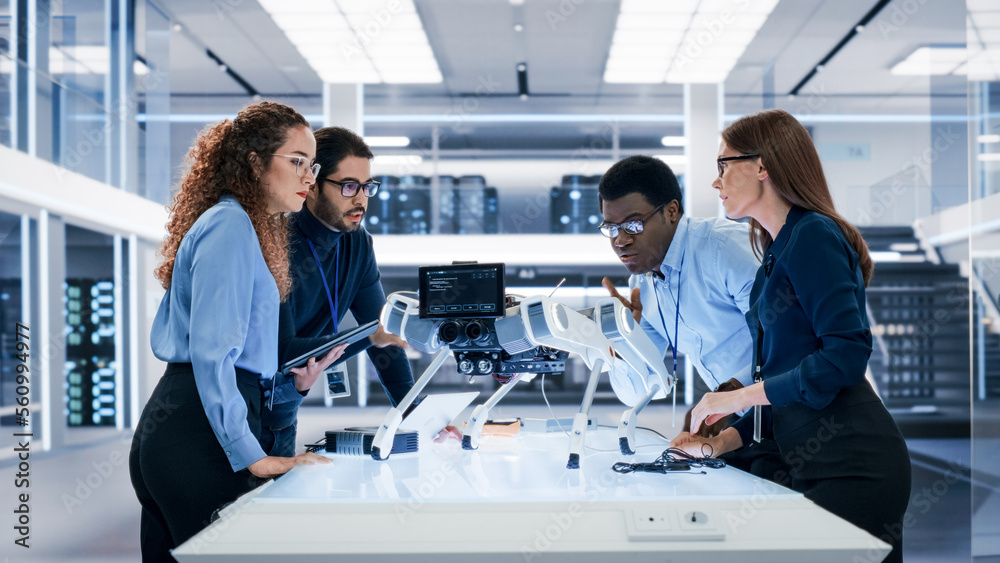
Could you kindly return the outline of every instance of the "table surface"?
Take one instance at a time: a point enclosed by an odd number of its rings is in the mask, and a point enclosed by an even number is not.
[[[618,474],[611,469],[617,461],[646,462],[654,460],[668,445],[666,440],[646,430],[639,430],[637,455],[625,456],[619,452],[616,429],[604,427],[588,432],[580,469],[566,469],[569,437],[561,432],[522,433],[514,437],[484,437],[478,451],[462,450],[460,444],[453,440],[439,444],[421,442],[418,453],[392,454],[385,462],[366,457],[323,453],[333,464],[299,467],[277,480],[258,495],[253,502],[397,502],[415,497],[427,502],[458,502],[595,501],[634,498],[671,500],[683,498],[738,499],[765,492],[771,497],[802,497],[798,493],[731,468],[716,469],[704,468],[665,474],[643,473]]]
[[[630,561],[731,561],[736,557],[743,563],[830,563],[855,560],[882,561],[888,546],[813,504],[798,493],[729,467],[669,473],[615,473],[611,466],[618,461],[650,462],[667,447],[666,439],[640,429],[636,456],[621,455],[615,428],[603,427],[588,432],[580,469],[566,469],[570,437],[561,432],[522,433],[514,437],[484,437],[478,451],[463,450],[457,441],[421,444],[419,453],[393,454],[387,461],[376,461],[367,457],[326,454],[334,463],[296,467],[286,475],[244,496],[221,512],[221,518],[172,552],[180,562],[271,562],[277,557],[299,561],[325,561],[334,553],[353,561],[468,562],[534,561],[605,562],[627,553]]]

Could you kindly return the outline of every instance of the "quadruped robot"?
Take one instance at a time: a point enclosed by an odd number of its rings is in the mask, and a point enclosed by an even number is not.
[[[410,291],[390,294],[380,320],[386,331],[404,338],[412,347],[436,356],[401,402],[389,410],[374,437],[371,456],[377,460],[387,459],[397,430],[406,411],[451,353],[455,355],[458,371],[469,376],[490,375],[505,383],[484,403],[475,408],[463,431],[463,449],[477,450],[489,412],[519,381],[528,381],[538,374],[563,372],[569,353],[577,353],[591,370],[581,406],[573,421],[567,469],[579,469],[590,408],[601,373],[608,372],[613,390],[623,403],[631,407],[623,413],[618,428],[619,444],[622,454],[635,454],[637,416],[651,400],[664,398],[675,389],[675,378],[668,372],[658,349],[634,321],[630,310],[614,297],[601,298],[593,308],[575,310],[544,295],[521,298],[505,295],[504,264],[464,264],[420,268],[417,300]]]

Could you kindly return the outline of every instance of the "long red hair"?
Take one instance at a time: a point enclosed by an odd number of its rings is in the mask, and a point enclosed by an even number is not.
[[[732,123],[722,132],[722,137],[727,146],[741,154],[758,154],[778,193],[791,204],[823,214],[837,223],[847,240],[858,254],[860,267],[867,287],[874,271],[874,265],[866,243],[858,230],[837,213],[823,171],[820,159],[807,130],[790,113],[777,109],[769,109],[743,116]],[[750,218],[750,238],[755,254],[761,259],[773,240],[769,232],[755,219]]]

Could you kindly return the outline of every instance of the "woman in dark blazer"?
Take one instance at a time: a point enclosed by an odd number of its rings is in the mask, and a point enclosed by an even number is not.
[[[835,211],[817,152],[805,128],[787,112],[770,109],[740,118],[723,131],[718,163],[719,174],[714,183],[729,218],[750,218],[752,244],[762,262],[751,293],[751,308],[746,317],[754,343],[755,384],[736,391],[707,394],[692,412],[691,430],[752,406],[756,407],[716,437],[707,439],[683,433],[673,443],[698,456],[710,450],[714,456],[741,448],[760,436],[772,434],[790,471],[784,483],[826,509],[892,545],[893,550],[885,561],[902,561],[902,521],[909,500],[911,473],[907,447],[896,425],[864,376],[873,344],[866,312],[865,289],[875,268],[861,234]]]

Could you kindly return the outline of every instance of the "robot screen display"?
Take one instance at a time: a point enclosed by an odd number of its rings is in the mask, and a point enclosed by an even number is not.
[[[504,315],[504,264],[459,264],[458,265],[423,267],[419,268],[419,277],[420,317],[434,319],[457,318],[496,318]]]

